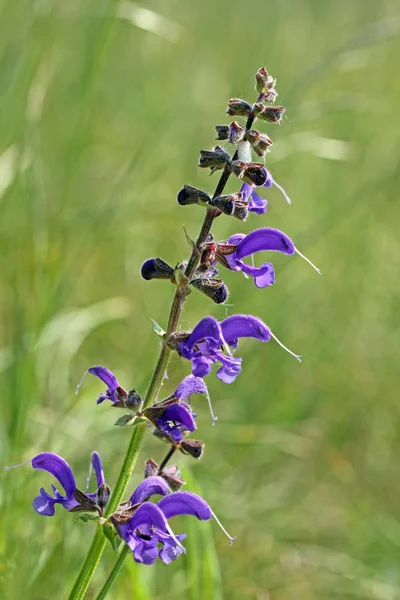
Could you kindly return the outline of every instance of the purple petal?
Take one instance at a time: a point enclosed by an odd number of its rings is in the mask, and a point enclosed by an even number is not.
[[[162,549],[159,552],[159,557],[165,564],[169,564],[173,561],[177,559],[184,551],[177,545],[175,541],[172,537],[168,535],[169,536],[160,536],[160,541],[164,544]],[[180,534],[175,536],[180,542],[186,538],[186,534]]]
[[[189,396],[196,393],[201,394],[207,394],[207,388],[204,382],[200,377],[196,377],[192,375],[190,375],[183,379],[183,380],[175,391],[173,395],[181,400],[185,400]]]
[[[41,453],[32,459],[32,468],[47,471],[57,479],[64,489],[68,499],[72,498],[76,489],[76,485],[73,473],[71,468],[63,458],[53,453]]]
[[[249,211],[254,212],[259,215],[263,214],[267,211],[268,201],[260,196],[255,192],[253,192],[251,196],[251,199],[248,206]]]
[[[234,256],[238,259],[241,259],[257,252],[266,250],[279,251],[288,255],[294,254],[295,250],[294,244],[287,235],[277,229],[269,228],[260,228],[248,234],[242,242],[238,246]]]
[[[266,181],[263,185],[263,187],[270,188],[274,183],[274,181],[270,172],[266,169],[265,168],[266,174]]]
[[[199,322],[190,335],[187,341],[181,344],[181,347],[190,352],[198,342],[204,339],[212,340],[215,345],[219,346],[223,344],[223,340],[219,323],[212,317],[205,317]]]
[[[171,494],[167,497],[161,499],[158,503],[158,507],[164,514],[167,519],[175,516],[184,514],[196,516],[199,520],[208,520],[211,518],[212,514],[211,510],[207,503],[198,495],[190,492],[179,492],[179,491]]]
[[[165,480],[158,476],[150,476],[139,484],[135,491],[133,493],[130,499],[132,504],[138,504],[143,502],[149,499],[153,495],[160,495],[164,496],[170,492],[169,488]]]
[[[105,480],[104,475],[101,458],[99,454],[97,452],[93,452],[92,455],[92,465],[96,475],[97,483],[97,487],[98,489],[101,485],[105,484]]]
[[[244,201],[247,201],[254,189],[254,186],[251,185],[247,183],[243,183],[242,187],[241,187],[240,191],[243,195],[243,197],[242,197]]]
[[[255,267],[246,264],[241,261],[237,261],[241,266],[242,272],[247,274],[254,278],[255,285],[259,288],[263,288],[275,284],[275,277],[274,268],[271,263],[265,263],[259,267]]]
[[[158,540],[156,536],[153,540],[141,540],[136,546],[133,552],[135,561],[139,563],[149,565],[153,564],[156,560],[158,556],[159,552],[157,545]]]
[[[236,251],[231,254],[224,257],[229,266],[230,269],[236,271],[241,271],[240,267],[237,263],[236,256]],[[239,245],[242,240],[247,236],[241,233],[233,235],[229,237],[226,243],[229,245]]]
[[[164,414],[160,420],[165,421],[173,421],[182,424],[187,430],[192,431],[196,430],[196,425],[194,419],[190,410],[186,405],[182,404],[171,404],[166,410]],[[149,477],[148,479],[144,481],[149,481]]]
[[[253,337],[263,342],[267,342],[271,339],[270,330],[263,321],[251,315],[234,315],[224,320],[221,324],[221,328],[225,339],[228,344],[232,341],[242,337]]]
[[[96,376],[102,380],[106,385],[110,391],[117,389],[119,387],[119,383],[113,373],[106,368],[101,366],[96,366],[88,369],[88,372]]]
[[[222,366],[218,370],[216,374],[219,379],[225,383],[229,384],[232,383],[241,372],[242,371],[241,366],[242,358],[233,358],[227,357],[221,360]]]
[[[139,527],[146,525],[150,528],[160,529],[162,532],[166,532],[168,528],[167,519],[162,510],[156,505],[149,502],[144,502],[136,511],[126,525],[129,525],[130,531],[135,531]]]
[[[34,498],[32,505],[35,511],[42,516],[53,516],[55,513],[55,509],[54,505],[59,502],[55,499],[50,496],[50,495],[45,492],[44,488],[40,488],[40,495]]]
[[[210,372],[211,368],[211,361],[201,356],[200,357],[196,357],[192,359],[192,372],[193,376],[199,378],[207,376]]]

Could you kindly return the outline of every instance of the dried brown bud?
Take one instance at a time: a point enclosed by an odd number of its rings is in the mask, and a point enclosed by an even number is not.
[[[256,87],[257,91],[261,94],[262,93],[266,90],[267,82],[268,84],[269,75],[266,68],[262,67],[257,71],[256,76]]]
[[[244,180],[245,182],[258,187],[263,185],[267,179],[267,172],[263,163],[245,163],[241,161],[232,161],[232,169],[235,175],[239,178]]]
[[[234,121],[230,124],[229,129],[229,142],[235,144],[243,140],[244,138],[245,132],[245,128],[243,128],[240,124],[235,121]]]
[[[145,478],[147,478],[151,476],[157,475],[158,471],[158,466],[156,462],[152,459],[148,459],[145,464],[144,477]]]
[[[277,107],[269,106],[264,106],[260,101],[253,106],[254,113],[257,117],[266,121],[277,124],[280,124],[284,111],[285,113],[285,108],[282,106],[275,106]]]
[[[227,140],[229,137],[229,126],[223,125],[221,126],[215,126],[215,128],[217,132],[217,140]]]
[[[172,491],[178,491],[182,486],[186,484],[186,481],[181,478],[180,470],[177,465],[171,465],[164,468],[159,474],[168,484]]]
[[[245,220],[248,213],[247,202],[242,202],[243,195],[240,191],[239,193],[232,194],[215,198],[212,202],[213,206],[214,206],[220,210],[225,214],[229,216],[234,216],[241,220]]]
[[[229,154],[224,151],[220,146],[217,146],[211,151],[200,150],[200,161],[199,166],[203,168],[211,168],[213,172],[214,170],[224,169],[226,165],[230,162],[230,158]]]
[[[252,109],[251,105],[247,102],[241,99],[237,98],[233,98],[228,101],[228,106],[227,113],[231,116],[248,116],[252,113]]]
[[[203,453],[205,445],[204,442],[196,440],[186,439],[188,440],[182,440],[180,444],[180,449],[184,454],[188,454],[196,459],[200,459]]]

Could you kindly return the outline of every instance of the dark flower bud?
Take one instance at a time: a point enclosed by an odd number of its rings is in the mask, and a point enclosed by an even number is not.
[[[107,504],[111,494],[110,489],[108,485],[104,483],[104,484],[100,485],[97,492],[97,504],[101,511],[103,511]]]
[[[237,98],[233,98],[228,101],[228,106],[227,113],[231,116],[249,116],[252,112],[252,106],[247,102],[241,99]]]
[[[203,453],[205,445],[204,442],[190,439],[186,439],[181,441],[180,445],[180,449],[182,453],[187,454],[191,456],[196,459],[200,459]]]
[[[210,200],[209,195],[205,192],[201,190],[188,185],[184,185],[183,189],[180,190],[177,197],[178,202],[180,205],[203,204],[208,204]]]
[[[144,262],[141,268],[141,273],[142,277],[146,280],[157,279],[171,279],[174,275],[174,269],[161,259],[159,258],[151,258]]]
[[[125,403],[127,408],[128,408],[132,410],[139,410],[143,402],[143,400],[140,395],[135,391],[137,390],[132,390],[128,392],[128,397]]]
[[[224,169],[226,165],[230,162],[230,158],[229,154],[224,151],[220,146],[217,146],[211,151],[200,150],[200,159],[199,166],[203,168],[211,168],[213,172],[214,170]]]
[[[218,304],[222,304],[227,300],[229,293],[227,287],[221,279],[194,279],[190,282],[193,287],[206,295],[213,300],[214,303]]]
[[[158,466],[156,462],[152,459],[148,459],[145,464],[144,477],[145,478],[159,474],[158,473]]]
[[[243,194],[239,192],[239,193],[223,196],[215,198],[212,202],[213,206],[214,206],[229,216],[234,216],[241,220],[245,220],[247,216],[248,212],[248,203],[242,200]]]
[[[271,88],[264,93],[262,94],[261,99],[264,102],[274,103],[276,98],[278,94],[275,88]]]
[[[159,474],[168,484],[172,491],[178,491],[182,486],[186,484],[186,481],[181,478],[180,470],[177,465],[171,465],[164,468]]]
[[[257,117],[266,121],[277,124],[280,124],[284,111],[285,113],[285,108],[282,106],[275,106],[277,107],[269,106],[264,106],[260,101],[254,105],[254,112]]]
[[[269,75],[266,68],[262,67],[257,71],[256,76],[256,88],[259,93],[263,93],[266,89],[267,84],[269,79]]]
[[[267,179],[267,172],[265,168],[263,163],[245,163],[241,161],[232,161],[232,168],[235,175],[239,178],[244,180],[245,182],[258,187],[264,185]]]
[[[77,488],[73,493],[74,499],[79,503],[68,511],[72,512],[85,512],[98,511],[99,507],[95,500],[94,500]]]
[[[240,124],[235,121],[234,121],[230,124],[229,129],[229,142],[234,144],[239,142],[243,140],[244,138],[245,132],[245,128],[243,128]]]
[[[268,135],[259,132],[255,130],[251,130],[246,133],[246,140],[250,142],[254,151],[260,156],[264,156],[268,149],[272,145],[272,141]]]
[[[221,126],[215,126],[215,127],[217,134],[217,140],[227,140],[229,137],[229,126],[223,125]]]

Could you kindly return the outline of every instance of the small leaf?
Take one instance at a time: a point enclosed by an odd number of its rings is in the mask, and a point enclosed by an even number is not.
[[[116,426],[121,426],[119,427],[137,425],[146,422],[145,418],[129,415],[124,415],[118,419],[114,424]]]
[[[109,541],[114,551],[117,552],[122,540],[121,540],[112,524],[106,521],[103,525],[103,531],[105,536]]]
[[[153,329],[156,334],[161,337],[164,337],[166,332],[165,332],[159,324],[153,319],[151,319],[153,325]]]

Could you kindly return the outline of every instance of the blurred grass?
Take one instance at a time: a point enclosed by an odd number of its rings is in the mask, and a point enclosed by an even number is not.
[[[79,482],[85,480],[91,450],[102,452],[110,485],[114,482],[131,432],[113,430],[114,414],[93,404],[100,387],[88,378],[78,398],[73,391],[86,367],[100,363],[114,370],[123,384],[145,391],[158,348],[149,317],[164,325],[173,291],[166,284],[141,281],[138,268],[146,257],[159,255],[172,264],[188,254],[181,223],[194,238],[202,217],[201,209],[179,209],[174,197],[184,182],[211,190],[216,182],[197,168],[198,150],[212,146],[215,124],[229,122],[223,112],[229,96],[252,98],[253,72],[264,63],[278,80],[279,99],[288,109],[283,127],[267,129],[275,143],[267,164],[294,201],[289,208],[277,190],[268,191],[269,211],[265,217],[252,217],[243,225],[221,217],[214,226],[217,239],[265,224],[284,229],[324,272],[320,278],[298,257],[274,257],[278,285],[262,292],[233,272],[225,274],[231,293],[228,307],[211,307],[206,298],[193,293],[183,315],[182,329],[211,312],[220,319],[234,311],[253,313],[263,318],[289,347],[303,355],[302,366],[275,346],[245,342],[241,347],[245,371],[231,387],[211,377],[208,382],[219,421],[213,429],[203,400],[196,400],[200,433],[208,447],[201,463],[181,462],[236,541],[232,547],[216,526],[191,521],[173,524],[176,531],[188,530],[188,556],[169,566],[142,567],[128,560],[111,598],[218,598],[267,600],[351,598],[386,600],[400,598],[400,523],[398,363],[399,305],[399,84],[398,71],[400,12],[395,0],[339,2],[212,2],[154,1],[144,6],[100,0],[80,2],[1,0],[0,5],[0,114],[1,374],[0,465],[15,464],[47,449],[62,454],[73,466]],[[93,530],[60,510],[55,519],[39,519],[30,508],[31,500],[48,478],[26,467],[0,475],[0,598],[10,600],[21,596],[34,600],[66,597],[89,544]],[[88,597],[92,598],[116,559],[108,548]],[[171,365],[166,393],[188,372],[188,365],[175,358]],[[149,438],[142,458],[161,459],[163,449]]]

